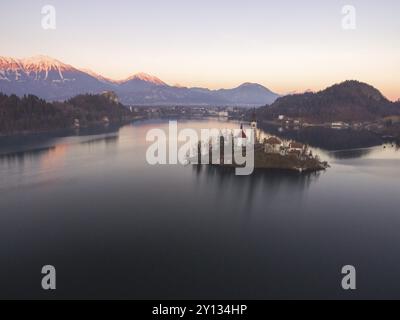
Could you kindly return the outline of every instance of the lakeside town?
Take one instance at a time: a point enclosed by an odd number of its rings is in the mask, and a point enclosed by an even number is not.
[[[295,130],[299,130],[303,128],[314,127],[321,127],[342,130],[350,129],[355,130],[365,130],[375,133],[385,139],[392,139],[400,142],[400,116],[395,115],[386,117],[373,121],[355,121],[351,122],[339,121],[319,123],[314,123],[298,118],[290,117],[280,114],[277,118],[272,120],[258,119],[258,122],[278,126],[280,132],[286,129]],[[250,120],[249,110],[241,107],[226,107],[192,106],[188,108],[184,106],[158,107],[149,107],[129,106],[130,111],[134,113],[137,119],[160,118],[190,118],[188,119],[214,118],[224,120],[236,120],[241,121],[246,120]]]

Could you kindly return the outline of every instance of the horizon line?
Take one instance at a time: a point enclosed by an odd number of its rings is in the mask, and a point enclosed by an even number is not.
[[[171,87],[193,89],[199,88],[200,89],[206,89],[211,91],[226,90],[238,88],[246,84],[260,85],[275,94],[281,97],[289,95],[303,94],[309,92],[313,93],[317,93],[326,89],[334,85],[340,84],[349,81],[355,81],[366,84],[371,86],[377,90],[388,100],[394,102],[400,101],[400,97],[393,99],[389,99],[381,90],[365,81],[360,80],[356,79],[346,79],[339,82],[334,82],[327,86],[322,89],[307,89],[298,92],[297,90],[283,93],[279,93],[268,86],[257,82],[248,81],[240,82],[239,84],[232,87],[220,87],[212,89],[211,87],[191,86],[181,85],[180,83],[170,84],[164,81],[160,78],[154,74],[150,74],[146,72],[140,71],[134,73],[129,76],[123,78],[117,79],[102,75],[102,74],[90,68],[82,67],[76,67],[69,63],[64,62],[64,61],[49,55],[43,54],[36,54],[34,55],[21,57],[5,56],[0,56],[0,58],[10,59],[17,60],[25,60],[41,58],[43,59],[46,58],[72,68],[96,78],[98,81],[100,77],[101,78],[115,84],[119,84],[133,79],[138,76],[142,75],[144,76],[148,76],[156,80],[161,82],[167,86]]]

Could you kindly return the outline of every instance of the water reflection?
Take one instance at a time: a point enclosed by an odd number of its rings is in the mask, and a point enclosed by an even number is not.
[[[46,137],[41,135],[28,137],[24,143],[10,146],[9,142],[0,144],[0,173],[3,177],[0,184],[5,188],[11,188],[13,184],[6,180],[13,174],[24,177],[21,182],[30,179],[24,174],[37,177],[35,179],[43,181],[50,178],[52,172],[60,169],[65,166],[69,159],[73,162],[76,161],[76,156],[85,153],[81,147],[92,149],[95,153],[101,150],[101,144],[109,152],[117,151],[117,146],[119,137],[118,133],[104,134],[93,136],[62,137],[58,138],[51,136]],[[14,137],[14,143],[23,137]]]
[[[354,149],[344,150],[330,151],[326,152],[322,150],[320,152],[324,153],[332,160],[340,160],[359,159],[363,159],[365,160],[369,159],[373,159],[381,161],[386,160],[400,160],[399,146],[393,143],[386,143],[381,145],[373,147],[368,148]]]
[[[75,130],[62,130],[46,133],[42,133],[26,135],[4,136],[0,137],[0,155],[29,151],[33,151],[46,148],[47,147],[52,147],[63,141],[69,142],[67,143],[84,141],[85,139],[94,140],[96,136],[113,136],[118,135],[121,126],[115,126],[103,127],[99,127],[83,128],[77,131]]]
[[[103,144],[107,147],[111,147],[116,146],[119,140],[119,135],[117,134],[113,134],[111,135],[105,135],[97,136],[88,140],[86,140],[86,139],[80,142],[81,145],[94,146],[101,144]]]
[[[47,147],[39,148],[31,150],[1,154],[0,155],[0,160],[1,164],[6,163],[10,164],[15,162],[18,163],[24,162],[26,159],[30,159],[42,156],[43,155],[48,153],[56,148],[56,146],[50,146],[52,147]]]
[[[196,175],[199,184],[218,186],[214,189],[217,198],[221,201],[229,201],[233,207],[238,208],[250,219],[253,209],[261,206],[266,211],[273,207],[275,203],[286,202],[289,195],[292,202],[298,201],[301,202],[305,192],[309,189],[312,184],[316,183],[323,172],[303,173],[301,174],[296,172],[256,169],[252,175],[246,176],[236,176],[233,168],[205,165],[195,165],[191,168]],[[263,199],[266,201],[259,201]]]
[[[362,148],[364,149],[359,149],[343,150],[333,151],[329,152],[329,156],[330,156],[336,159],[347,159],[360,158],[365,157],[372,152],[372,149],[366,148]]]
[[[254,299],[277,298],[289,299],[311,297],[342,298],[345,294],[338,286],[338,271],[343,263],[350,262],[360,266],[363,278],[376,279],[357,291],[358,297],[398,297],[399,286],[393,286],[393,278],[399,265],[394,244],[399,242],[400,218],[398,214],[398,190],[400,154],[395,146],[389,144],[362,150],[338,151],[333,154],[317,149],[331,158],[332,168],[324,172],[305,174],[290,172],[257,170],[252,176],[236,176],[233,169],[208,166],[151,166],[146,163],[145,155],[148,144],[144,138],[149,128],[167,128],[167,122],[151,123],[146,122],[110,132],[97,132],[90,135],[67,136],[26,137],[19,143],[0,139],[0,242],[0,264],[8,267],[0,278],[0,296],[37,298],[44,294],[37,284],[36,266],[51,262],[63,271],[63,286],[55,298],[177,298]],[[181,125],[197,128],[216,127],[215,122],[189,122]],[[376,293],[376,287],[393,288],[385,293]],[[89,274],[80,272],[82,268],[94,271]],[[230,126],[220,122],[221,127]]]
[[[46,141],[42,141],[43,144],[47,144],[51,143],[51,146],[40,147],[36,147],[29,149],[18,151],[3,151],[0,155],[0,162],[4,163],[5,162],[9,164],[16,163],[24,163],[25,161],[29,161],[35,158],[45,157],[46,159],[44,161],[54,160],[61,157],[65,155],[68,148],[73,144],[93,146],[100,144],[104,144],[108,147],[118,144],[119,134],[114,135],[104,135],[98,136],[94,138],[84,139],[79,139],[79,141],[71,141],[67,142],[65,139],[61,138],[59,140],[51,138]]]
[[[278,136],[282,138],[295,140],[319,148],[327,150],[337,150],[352,149],[367,148],[383,144],[383,139],[368,131],[360,130],[354,130],[350,129],[340,130],[322,127],[314,127],[304,128],[296,130],[292,129],[286,129],[280,130],[279,126],[261,124],[260,128],[269,133]]]

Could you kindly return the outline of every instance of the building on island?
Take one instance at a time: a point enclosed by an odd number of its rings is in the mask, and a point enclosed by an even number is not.
[[[267,139],[264,139],[264,149],[265,153],[280,153],[281,149],[282,146],[283,148],[283,144],[281,140],[275,137],[271,137]]]
[[[291,151],[295,151],[304,152],[306,147],[305,145],[301,143],[295,142],[291,141],[293,142],[290,142],[289,146],[289,150]]]
[[[296,156],[298,158],[303,160],[309,156],[308,151],[308,147],[304,144],[298,142],[294,142],[292,141],[289,145],[288,155]]]
[[[254,109],[253,111],[251,125],[250,123],[251,128],[254,132],[255,143],[259,143],[260,137],[260,133],[258,129],[256,114],[256,110]]]

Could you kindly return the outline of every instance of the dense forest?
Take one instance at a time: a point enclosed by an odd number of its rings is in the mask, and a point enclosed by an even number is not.
[[[317,93],[308,92],[303,94],[298,94],[285,96],[278,99],[271,105],[263,107],[257,110],[257,114],[260,118],[267,119],[277,119],[280,114],[288,117],[301,119],[313,123],[319,123],[339,121],[355,122],[372,121],[385,117],[393,115],[400,115],[400,104],[391,102],[387,99],[375,88],[367,84],[356,81],[347,81],[342,83],[337,84]]]
[[[0,134],[9,134],[33,132],[44,131],[56,129],[71,128],[76,124],[76,118],[81,126],[88,126],[94,124],[103,122],[107,119],[110,122],[116,122],[128,120],[132,117],[132,113],[116,100],[114,96],[109,94],[95,95],[86,94],[77,96],[65,102],[56,102],[50,103],[33,95],[26,95],[20,98],[15,95],[8,96],[0,93]]]

